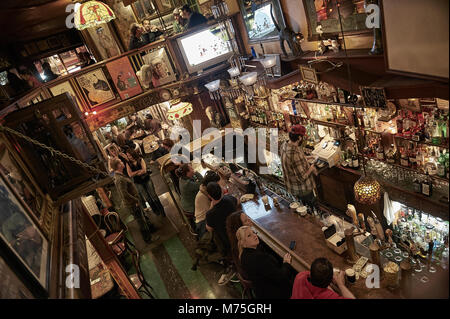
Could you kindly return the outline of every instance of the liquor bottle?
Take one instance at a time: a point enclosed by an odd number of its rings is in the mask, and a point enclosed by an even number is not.
[[[383,160],[385,159],[384,154],[384,150],[382,146],[381,141],[380,142],[380,143],[377,148],[376,155],[378,160]]]
[[[414,177],[413,186],[414,192],[421,194],[422,192],[422,184],[418,177],[416,177],[415,179]]]
[[[393,164],[395,163],[395,149],[394,144],[391,144],[391,146],[387,153],[386,154],[386,159],[388,163]]]
[[[404,148],[402,152],[401,153],[400,164],[405,167],[409,167],[410,166],[409,163],[409,157],[408,157],[406,149]]]
[[[426,196],[431,197],[432,193],[432,184],[431,179],[427,171],[426,173],[426,177],[422,182],[421,186],[422,190],[422,194]]]
[[[403,132],[403,118],[404,112],[405,111],[401,110],[399,111],[399,115],[396,121],[397,131],[397,132],[400,136]]]
[[[437,167],[437,175],[441,177],[445,177],[446,176],[445,159],[445,151],[447,150],[445,150],[438,156]]]

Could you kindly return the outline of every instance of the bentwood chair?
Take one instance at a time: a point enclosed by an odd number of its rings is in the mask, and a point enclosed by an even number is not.
[[[118,257],[124,262],[125,257],[128,253],[131,257],[133,265],[136,270],[135,274],[130,275],[130,278],[138,291],[146,294],[149,298],[154,299],[153,295],[151,292],[153,289],[149,283],[146,280],[140,266],[140,254],[135,246],[125,235],[128,229],[121,221],[117,213],[113,212],[108,212],[105,217],[105,223],[111,234],[106,239],[106,240]]]

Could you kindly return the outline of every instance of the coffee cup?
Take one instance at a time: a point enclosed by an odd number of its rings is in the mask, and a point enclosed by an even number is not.
[[[347,281],[352,284],[356,282],[356,278],[355,271],[351,268],[350,268],[346,270],[345,273]]]

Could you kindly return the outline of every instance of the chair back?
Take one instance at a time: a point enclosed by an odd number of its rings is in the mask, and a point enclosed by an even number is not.
[[[120,219],[119,215],[115,212],[109,212],[105,215],[104,219],[106,226],[111,233],[114,233],[119,232],[122,230],[126,230],[126,229]]]

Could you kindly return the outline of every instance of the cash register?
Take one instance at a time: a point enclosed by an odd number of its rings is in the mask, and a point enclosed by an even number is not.
[[[320,168],[326,164],[330,167],[337,165],[340,161],[341,157],[340,142],[336,140],[327,134],[315,147],[311,155],[317,158],[316,165]]]

